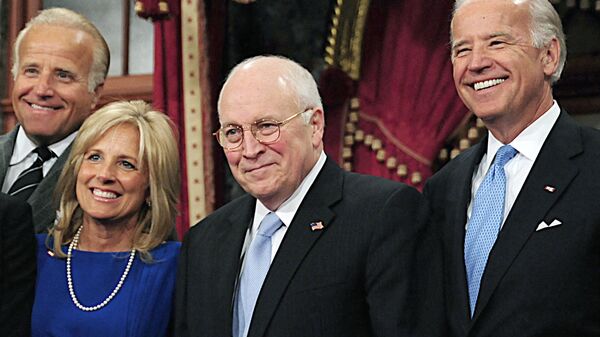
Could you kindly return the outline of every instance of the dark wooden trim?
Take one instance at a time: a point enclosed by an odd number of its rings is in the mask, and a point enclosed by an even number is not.
[[[109,77],[106,82],[100,103],[102,105],[117,100],[125,100],[140,99],[152,103],[153,83],[153,74],[146,74],[144,75],[133,75],[113,77]]]

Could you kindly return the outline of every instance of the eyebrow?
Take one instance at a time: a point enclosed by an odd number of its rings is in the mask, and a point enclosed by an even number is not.
[[[453,51],[458,48],[468,43],[464,40],[460,40],[457,42],[452,41],[451,50]]]
[[[55,68],[54,71],[59,71],[68,73],[73,74],[75,73],[69,69],[61,68]]]
[[[28,67],[32,67],[39,68],[41,67],[39,62],[35,61],[26,61],[21,63],[20,67],[24,68]],[[55,67],[57,68],[52,68],[52,71],[60,71],[67,72],[71,74],[75,74],[75,73],[72,69],[63,67]]]
[[[497,32],[490,34],[487,39],[492,39],[498,37],[503,37],[512,38],[514,37],[510,34],[505,32]]]
[[[282,121],[278,119],[269,115],[265,117],[261,117],[257,119],[252,122],[244,124],[244,123],[231,122],[227,122],[221,121],[220,123],[221,127],[234,126],[238,126],[249,125],[259,123],[265,121],[274,121],[278,122]]]
[[[39,67],[39,63],[37,62],[22,62],[20,66],[22,67],[20,68],[33,67]]]
[[[90,148],[84,152],[84,155],[95,153],[93,154],[99,154],[103,155],[106,153],[105,152],[97,148]],[[136,156],[131,156],[127,154],[124,154],[116,156],[117,159],[125,159],[138,162],[138,158],[136,154]]]
[[[493,32],[486,37],[485,40],[488,40],[493,39],[499,37],[505,37],[510,39],[514,39],[514,38],[511,34],[504,32]],[[454,50],[468,43],[467,41],[463,39],[464,40],[458,40],[457,42],[453,42],[450,49]]]

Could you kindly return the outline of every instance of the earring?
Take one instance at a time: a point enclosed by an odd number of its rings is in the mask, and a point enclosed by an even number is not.
[[[151,199],[146,199],[145,201],[147,206],[150,208],[152,207],[152,204]]]

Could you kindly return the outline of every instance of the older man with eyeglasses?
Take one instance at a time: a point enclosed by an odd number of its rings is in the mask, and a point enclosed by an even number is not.
[[[409,336],[415,304],[412,297],[414,259],[421,230],[421,196],[417,191],[405,185],[387,180],[345,172],[326,156],[323,150],[324,113],[316,83],[308,71],[289,59],[273,56],[260,56],[243,61],[233,69],[222,89],[219,101],[220,129],[214,133],[224,151],[233,175],[247,193],[216,211],[191,229],[183,243],[176,294],[176,336]]]

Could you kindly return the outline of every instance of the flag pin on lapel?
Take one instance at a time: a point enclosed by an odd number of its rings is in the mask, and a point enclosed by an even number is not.
[[[316,231],[324,229],[324,225],[322,221],[318,221],[314,222],[311,222],[309,226],[312,231]]]
[[[554,186],[546,185],[544,188],[544,190],[550,193],[552,193],[556,191],[556,188]]]

